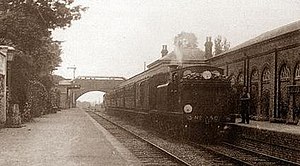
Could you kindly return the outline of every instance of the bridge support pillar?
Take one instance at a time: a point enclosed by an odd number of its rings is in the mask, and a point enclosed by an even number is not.
[[[76,108],[76,95],[74,91],[72,94],[72,108]]]

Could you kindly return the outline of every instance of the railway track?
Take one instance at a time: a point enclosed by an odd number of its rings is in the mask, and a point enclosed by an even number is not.
[[[234,145],[229,143],[224,142],[220,144],[210,145],[204,145],[196,143],[191,143],[198,147],[206,149],[215,154],[225,157],[229,160],[231,160],[239,165],[255,166],[260,165],[266,166],[267,165],[279,165],[300,166],[300,163],[298,163],[280,158],[261,153],[248,149]]]
[[[270,156],[264,154],[249,150],[250,148],[242,148],[228,143],[224,143],[215,145],[206,145],[195,143],[189,143],[175,144],[171,142],[167,143],[159,143],[159,138],[148,138],[147,134],[143,133],[143,131],[138,131],[127,125],[122,124],[122,120],[113,119],[109,120],[112,117],[99,117],[104,115],[99,115],[99,113],[88,112],[93,118],[116,137],[119,138],[120,142],[122,143],[140,159],[143,164],[148,165],[223,165],[290,165],[300,165],[300,164],[279,158]],[[143,146],[137,145],[126,145],[128,141],[124,141],[123,134],[118,134],[118,131],[110,130],[109,128],[119,128],[123,130],[132,134],[134,138],[142,141],[146,141],[149,143],[142,143],[155,148],[159,148],[159,153],[147,148],[139,148]],[[103,123],[99,121],[106,121],[105,123],[109,123],[108,130]],[[109,127],[111,125],[115,126],[116,125],[120,127]],[[176,147],[174,152],[171,147]],[[152,140],[148,142],[146,139]],[[109,121],[115,121],[113,122],[107,122]],[[132,129],[127,129],[125,128],[130,128]]]
[[[300,163],[300,157],[299,159],[300,153],[300,149],[296,148],[297,147],[286,146],[275,144],[269,141],[268,142],[266,141],[257,140],[250,138],[244,137],[242,138],[238,138],[238,139],[234,141],[234,145],[238,146],[258,152],[266,154],[279,158],[290,161],[296,164],[299,163]]]
[[[121,126],[99,115],[92,112],[87,113],[107,130],[116,138],[123,144],[139,159],[142,164],[147,165],[183,165],[188,166],[191,165],[184,161],[167,151],[159,147],[153,143],[141,137]]]

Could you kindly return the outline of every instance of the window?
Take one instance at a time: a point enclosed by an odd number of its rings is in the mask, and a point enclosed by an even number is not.
[[[290,77],[290,69],[286,66],[288,65],[284,65],[281,67],[280,76],[280,80],[283,81],[288,81]]]
[[[258,82],[259,80],[258,71],[255,69],[254,69],[251,74],[251,82]]]
[[[299,63],[298,63],[295,69],[295,79],[300,80],[300,67]]]
[[[270,81],[270,77],[271,75],[270,70],[267,66],[263,71],[262,76],[262,81],[265,82],[265,83]]]

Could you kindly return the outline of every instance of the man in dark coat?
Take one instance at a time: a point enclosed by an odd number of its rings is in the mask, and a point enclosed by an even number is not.
[[[248,125],[249,124],[249,120],[250,104],[250,94],[248,92],[247,87],[243,87],[243,89],[242,93],[240,97],[241,111],[240,109],[241,113],[242,121],[239,123],[245,123],[245,121]]]

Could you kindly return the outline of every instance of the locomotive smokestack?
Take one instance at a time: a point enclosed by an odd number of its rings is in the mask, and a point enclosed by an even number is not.
[[[208,59],[212,57],[212,48],[213,44],[211,40],[211,37],[206,37],[206,41],[204,45],[205,47],[205,58]]]
[[[162,45],[162,52],[161,50],[162,57],[163,57],[168,54],[167,45]]]

